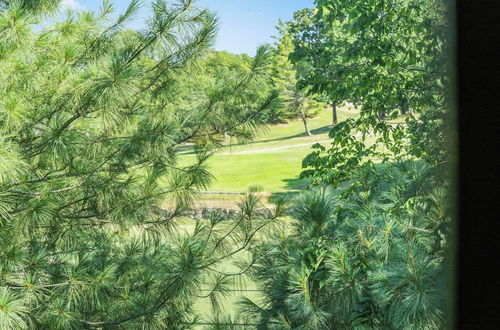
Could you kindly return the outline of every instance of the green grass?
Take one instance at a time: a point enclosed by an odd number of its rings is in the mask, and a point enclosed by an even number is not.
[[[236,310],[239,300],[243,297],[249,298],[253,301],[259,301],[262,296],[260,291],[247,289],[248,290],[237,291],[233,291],[228,295],[220,299],[221,310],[226,314],[232,315],[236,315]],[[204,298],[202,299],[198,299],[193,306],[194,310],[195,310],[200,314],[201,320],[206,322],[209,321],[213,314],[211,302],[210,302],[209,298]]]
[[[232,152],[252,151],[257,150],[315,142],[329,139],[328,133],[331,128],[332,117],[331,110],[326,109],[313,118],[308,120],[308,124],[313,136],[308,136],[305,132],[303,124],[301,120],[293,120],[288,123],[275,125],[261,126],[258,130],[254,140],[250,143],[239,143],[236,138],[229,138],[223,141],[224,146],[221,152],[225,153]],[[344,121],[347,117],[355,115],[356,113],[345,108],[338,110],[338,121]],[[180,154],[188,155],[193,151],[189,148]]]
[[[264,145],[267,147],[281,146],[288,145],[305,143],[317,140],[321,140],[328,139],[328,133],[332,126],[332,115],[331,110],[327,109],[320,112],[316,117],[308,120],[308,125],[314,136],[312,137],[307,136],[303,124],[301,120],[293,120],[286,124],[280,124],[266,127],[260,135],[256,137],[253,143],[245,145],[248,149],[260,148]],[[338,110],[338,120],[343,121],[348,117],[353,115],[356,113],[346,110]]]
[[[236,192],[246,192],[252,185],[258,185],[262,187],[264,191],[269,192],[297,191],[305,188],[307,184],[307,180],[299,180],[298,176],[301,170],[301,164],[302,160],[307,154],[311,152],[311,146],[264,153],[232,155],[215,155],[208,162],[209,171],[214,175],[215,179],[209,190],[213,191]],[[192,157],[185,156],[182,161],[182,165],[186,165],[193,161]]]
[[[302,159],[312,151],[311,145],[318,141],[328,140],[328,132],[331,126],[331,110],[324,110],[317,117],[309,120],[309,125],[315,136],[310,137],[305,134],[302,122],[298,120],[285,124],[281,124],[269,127],[251,143],[243,145],[229,145],[222,149],[220,153],[213,156],[207,163],[210,171],[215,177],[213,184],[209,187],[208,191],[239,192],[247,192],[251,186],[258,185],[262,187],[264,191],[271,193],[294,192],[300,191],[308,185],[309,180],[299,180],[299,175],[302,169]],[[187,150],[181,158],[180,165],[187,165],[194,162],[193,155]],[[339,120],[343,120],[355,113],[345,110],[338,110]],[[278,148],[306,144],[309,145],[277,150],[266,150],[272,148]],[[323,141],[323,146],[329,143]]]

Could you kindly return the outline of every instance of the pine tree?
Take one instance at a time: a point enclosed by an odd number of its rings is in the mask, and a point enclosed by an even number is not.
[[[32,15],[37,16],[52,14],[58,9],[61,0],[13,0],[0,0],[0,10],[8,8],[11,9],[21,8],[24,12],[28,12]]]
[[[293,49],[293,45],[291,37],[284,22],[280,21],[278,25],[278,30],[280,34],[276,43],[276,50],[274,56],[272,75],[274,85],[281,94],[281,101],[285,114],[281,116],[284,118],[300,118],[303,123],[305,131],[308,136],[312,136],[307,123],[307,119],[316,116],[323,108],[323,104],[311,96],[307,95],[307,90],[302,89],[297,85],[298,77],[305,69],[300,63],[293,65],[288,58]]]
[[[446,245],[444,230],[449,224],[449,219],[443,211],[446,204],[446,193],[436,185],[429,167],[420,162],[407,162],[365,173],[365,185],[334,190],[331,186],[316,187],[301,194],[292,202],[293,229],[278,228],[260,244],[252,249],[255,266],[252,272],[253,278],[262,290],[264,298],[255,302],[247,298],[242,300],[240,308],[242,316],[259,322],[258,328],[331,329],[439,329],[443,327],[443,258]]]
[[[216,303],[225,289],[212,269],[232,255],[249,247],[257,230],[275,218],[276,214],[255,212],[257,200],[238,214],[229,232],[221,228],[221,217],[215,213],[208,221],[198,222],[193,233],[177,233],[175,224],[188,208],[195,192],[209,184],[211,177],[205,165],[221,132],[238,130],[243,134],[253,129],[255,118],[273,104],[275,96],[270,94],[254,107],[239,108],[228,117],[226,103],[229,96],[237,94],[250,99],[249,83],[258,78],[271,57],[266,47],[260,49],[239,77],[212,85],[201,85],[195,90],[186,89],[186,82],[201,75],[198,63],[213,43],[217,20],[208,10],[195,8],[191,0],[183,0],[170,4],[162,0],[155,0],[145,29],[139,32],[125,29],[124,24],[134,17],[140,6],[139,0],[132,0],[125,12],[112,19],[113,6],[105,0],[100,12],[68,12],[64,19],[40,30],[32,25],[42,22],[53,1],[0,1],[0,182],[0,328],[72,329],[87,328],[132,328],[181,329],[189,327],[197,318],[191,307],[206,282],[213,287],[211,296]],[[196,162],[189,166],[179,166],[178,153],[185,143],[193,144]],[[174,206],[166,211],[161,208],[167,199]],[[224,283],[237,275],[226,273]]]

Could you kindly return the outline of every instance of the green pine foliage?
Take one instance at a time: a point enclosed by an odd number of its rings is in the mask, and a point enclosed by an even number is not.
[[[190,327],[197,317],[190,307],[200,294],[200,286],[207,283],[214,288],[210,298],[216,304],[234,274],[221,275],[215,272],[217,265],[250,246],[257,230],[275,218],[276,214],[257,212],[257,200],[245,206],[229,229],[221,228],[220,216],[215,215],[207,222],[199,222],[192,234],[177,232],[175,220],[187,210],[196,190],[206,187],[212,178],[204,164],[216,146],[221,132],[229,131],[248,135],[259,115],[274,104],[276,96],[271,92],[248,107],[228,108],[228,100],[237,94],[242,105],[252,98],[252,82],[258,80],[270,58],[270,51],[263,46],[232,79],[222,80],[216,76],[211,84],[199,84],[196,89],[186,89],[186,83],[204,75],[199,64],[213,44],[217,21],[210,11],[196,8],[191,0],[181,0],[172,4],[162,0],[154,0],[144,31],[129,31],[123,26],[136,15],[142,3],[133,0],[125,12],[112,19],[113,5],[105,0],[100,12],[67,12],[65,18],[41,29],[32,24],[44,22],[45,14],[56,1],[0,1],[0,224],[0,328],[67,329],[100,328],[182,329]],[[186,142],[194,144],[198,162],[186,168],[177,165],[179,147]],[[166,199],[175,207],[167,211],[159,211]]]
[[[262,290],[264,297],[261,301],[243,300],[240,307],[243,316],[259,320],[259,329],[437,329],[443,327],[443,295],[442,288],[444,251],[446,247],[445,232],[449,220],[445,215],[446,196],[433,180],[429,167],[420,162],[406,162],[376,169],[366,175],[366,184],[334,190],[329,186],[320,186],[303,193],[293,201],[292,212],[294,220],[292,233],[277,230],[260,245],[253,248],[253,256],[257,263],[251,274]]]
[[[56,12],[62,0],[0,0],[0,9],[20,10],[24,12],[29,12],[30,15],[39,17],[44,15],[48,15],[52,14]]]

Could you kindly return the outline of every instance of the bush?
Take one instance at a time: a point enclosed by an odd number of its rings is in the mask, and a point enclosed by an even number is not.
[[[244,301],[241,307],[242,315],[259,319],[262,327],[269,327],[277,323],[292,328],[323,329],[351,329],[355,327],[375,329],[437,329],[443,325],[442,291],[442,262],[445,245],[444,235],[449,221],[444,216],[445,195],[441,189],[435,187],[430,168],[420,162],[407,162],[376,169],[367,175],[368,182],[366,187],[358,186],[334,190],[328,186],[316,187],[297,196],[293,206],[294,230],[290,236],[280,229],[252,250],[256,265],[252,275],[264,294],[263,302]]]

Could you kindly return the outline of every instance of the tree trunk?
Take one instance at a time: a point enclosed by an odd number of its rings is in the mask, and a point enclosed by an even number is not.
[[[335,126],[338,122],[337,115],[337,111],[336,102],[334,101],[332,101],[332,125]]]
[[[408,103],[406,99],[407,98],[402,98],[401,103],[401,115],[405,115],[409,113]]]
[[[303,122],[305,130],[308,136],[313,136],[313,135],[310,131],[307,124],[307,119],[304,112],[301,112],[301,118]]]
[[[384,119],[385,121],[386,116],[385,111],[380,111],[378,112],[379,118],[379,119],[383,121]]]

